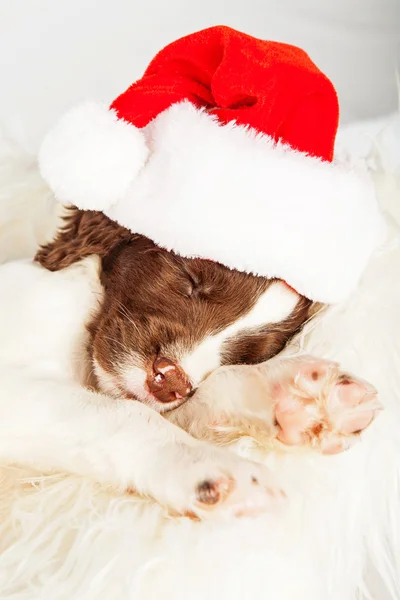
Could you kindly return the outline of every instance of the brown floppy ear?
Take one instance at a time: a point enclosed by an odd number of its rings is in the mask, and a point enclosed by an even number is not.
[[[93,211],[83,211],[72,207],[64,218],[65,225],[59,229],[54,240],[40,248],[36,255],[35,260],[48,270],[53,271],[61,270],[86,257],[94,254],[104,257],[116,246],[132,237],[132,233],[111,220],[102,213]]]

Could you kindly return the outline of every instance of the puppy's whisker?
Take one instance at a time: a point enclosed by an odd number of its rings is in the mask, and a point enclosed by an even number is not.
[[[126,351],[126,345],[119,340],[115,338],[105,335],[102,338],[116,344],[122,348],[125,353]]]
[[[138,326],[136,322],[133,321],[126,308],[119,300],[117,309],[120,314],[128,320],[128,321],[136,330],[138,332],[140,331]]]

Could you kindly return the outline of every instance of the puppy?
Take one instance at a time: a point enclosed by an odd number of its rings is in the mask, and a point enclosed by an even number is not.
[[[0,338],[0,458],[5,462],[33,466],[43,471],[62,470],[92,477],[103,483],[149,496],[176,513],[204,518],[258,513],[281,501],[283,494],[267,469],[208,442],[229,443],[231,426],[285,446],[312,446],[327,454],[345,449],[372,420],[379,407],[374,390],[369,385],[341,373],[335,364],[308,358],[274,360],[258,366],[228,366],[261,363],[277,354],[310,315],[311,304],[280,282],[251,277],[207,261],[184,260],[159,248],[143,237],[132,235],[101,215],[73,210],[55,240],[40,250],[36,261],[8,263],[0,267]]]
[[[295,293],[281,282],[244,274],[210,261],[184,259],[162,249],[142,236],[134,235],[100,213],[72,209],[53,242],[44,246],[37,254],[36,261],[50,271],[59,271],[94,253],[100,257],[101,306],[89,324],[88,359],[95,376],[93,384],[96,389],[114,397],[134,398],[150,405],[159,412],[173,409],[186,399],[206,376],[221,365],[260,363],[277,355],[308,318],[313,308],[311,302]]]

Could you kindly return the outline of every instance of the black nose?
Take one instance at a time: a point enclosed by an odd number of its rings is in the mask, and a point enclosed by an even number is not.
[[[153,363],[151,371],[148,375],[147,380],[147,385],[149,390],[155,397],[159,401],[165,403],[174,401],[185,398],[192,392],[192,386],[188,377],[180,365],[173,361],[162,356],[157,356]]]

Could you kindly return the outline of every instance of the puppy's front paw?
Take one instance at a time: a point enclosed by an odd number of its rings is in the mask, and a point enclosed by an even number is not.
[[[187,515],[201,519],[223,519],[231,517],[251,516],[274,509],[281,505],[285,498],[285,494],[276,483],[270,471],[262,465],[241,458],[227,450],[215,448],[202,442],[182,449],[178,458],[174,461],[170,474],[164,472],[162,476],[168,481],[168,486],[163,490],[168,492],[168,497],[164,501],[174,513]]]
[[[195,494],[192,500],[192,508],[197,515],[204,517],[223,516],[244,516],[255,515],[275,508],[282,504],[285,498],[285,493],[274,481],[270,471],[265,467],[230,455],[225,457],[224,453],[217,459],[213,459],[214,465],[205,465],[205,472],[213,473],[211,476],[207,475],[201,482],[196,485]]]
[[[276,381],[273,388],[273,397],[275,404],[275,414],[277,430],[277,439],[288,446],[313,446],[325,454],[335,454],[348,449],[356,442],[361,432],[369,426],[381,408],[376,391],[371,385],[362,380],[341,371],[337,363],[311,357],[304,357],[296,359],[289,359],[280,380]]]

